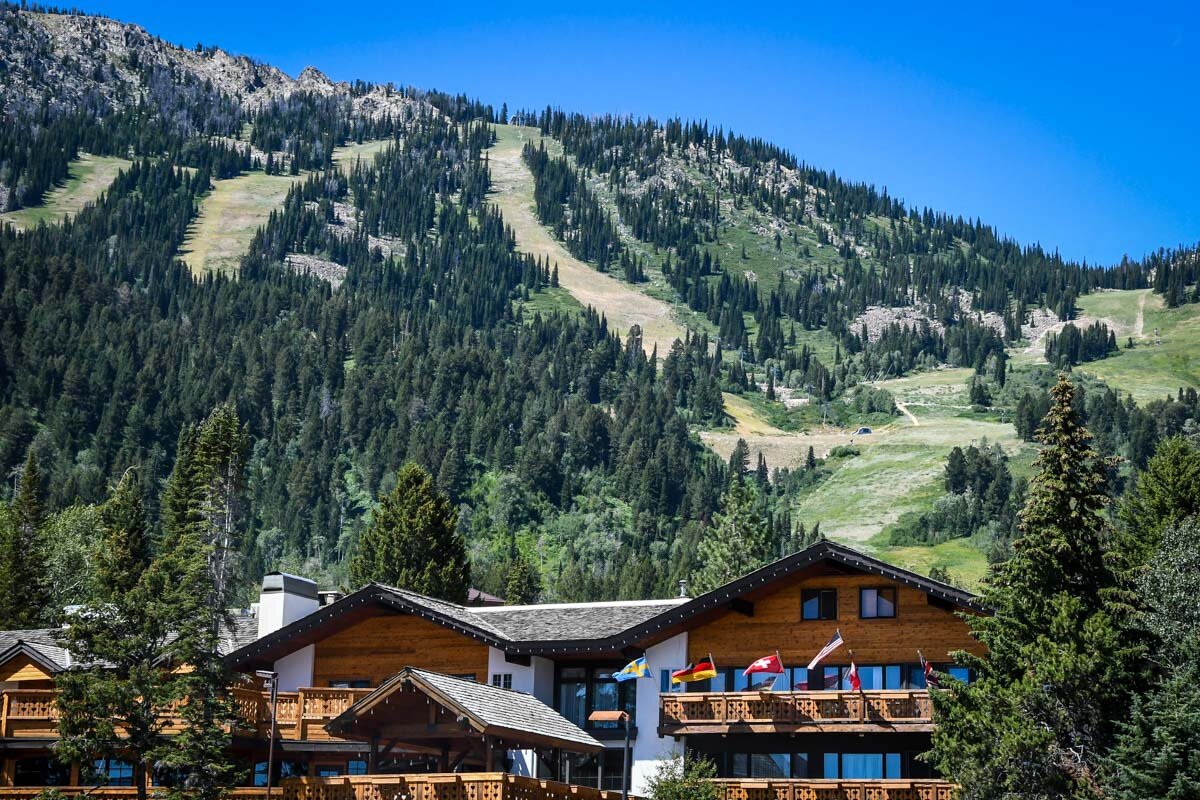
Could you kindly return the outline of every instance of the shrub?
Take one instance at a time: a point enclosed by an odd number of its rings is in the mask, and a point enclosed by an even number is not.
[[[703,758],[693,758],[685,762],[682,756],[678,756],[661,765],[648,783],[648,800],[721,800],[722,792],[711,780],[716,777],[716,767],[710,760]]]

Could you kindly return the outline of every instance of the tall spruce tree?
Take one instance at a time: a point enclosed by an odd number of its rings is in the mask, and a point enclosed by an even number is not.
[[[1127,493],[1121,505],[1120,516],[1126,546],[1136,563],[1142,563],[1152,554],[1161,542],[1163,531],[1200,512],[1200,449],[1182,436],[1175,436],[1161,442]]]
[[[1110,532],[1101,511],[1107,501],[1107,463],[1096,455],[1072,405],[1075,389],[1063,376],[1052,390],[1052,404],[1037,437],[1044,447],[1037,459],[1038,475],[1031,481],[1013,557],[992,573],[982,598],[993,614],[967,616],[973,636],[989,648],[985,657],[956,652],[955,659],[972,669],[973,681],[933,693],[936,721],[931,759],[941,772],[961,786],[962,797],[972,800],[1035,798],[1084,798],[1098,796],[1097,769],[1112,740],[1117,716],[1124,713],[1137,673],[1138,650],[1130,628],[1130,599],[1121,581],[1124,570],[1109,557]]]
[[[715,515],[712,527],[706,531],[700,540],[697,550],[699,566],[692,578],[692,584],[698,592],[706,592],[758,568],[778,555],[776,546],[771,540],[771,528],[767,517],[759,506],[757,494],[751,483],[743,480],[733,480],[723,497],[720,511]]]
[[[372,582],[383,583],[459,603],[465,602],[469,585],[470,573],[465,541],[457,529],[458,515],[445,496],[438,492],[429,473],[416,464],[408,463],[399,470],[395,489],[381,498],[369,528],[359,540],[349,568],[350,582],[356,587]]]
[[[94,601],[69,615],[64,640],[74,656],[74,666],[57,677],[60,740],[55,754],[62,760],[89,763],[98,758],[120,756],[133,766],[133,782],[139,799],[147,797],[147,777],[157,760],[173,746],[162,735],[168,720],[160,712],[180,693],[177,676],[159,661],[174,632],[179,608],[172,603],[174,591],[169,575],[148,563],[146,520],[132,472],[127,472],[100,512],[101,532]]]
[[[1195,601],[1200,594],[1200,520],[1191,517],[1162,531],[1161,541],[1139,581],[1139,593],[1145,610],[1146,629],[1156,640],[1151,660],[1155,676],[1144,686],[1142,695],[1135,697],[1126,721],[1122,722],[1115,745],[1106,761],[1106,789],[1114,800],[1179,800],[1200,798],[1200,612]]]
[[[31,628],[48,623],[57,617],[57,610],[50,608],[51,595],[42,567],[45,549],[42,541],[45,511],[42,499],[42,478],[37,458],[31,448],[24,464],[13,501],[7,509],[0,508],[0,629],[14,629]]]
[[[248,436],[231,405],[217,407],[202,423],[182,433],[175,466],[164,492],[164,536],[156,572],[161,576],[163,597],[172,607],[176,621],[174,637],[165,649],[169,663],[184,666],[173,685],[183,728],[158,760],[181,778],[169,792],[180,797],[214,800],[236,783],[238,771],[228,757],[229,733],[238,717],[228,691],[230,676],[220,653],[220,638],[228,616],[240,537],[242,497]]]

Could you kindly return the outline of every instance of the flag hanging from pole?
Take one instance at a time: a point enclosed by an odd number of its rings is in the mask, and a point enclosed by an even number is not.
[[[717,673],[713,659],[709,657],[701,660],[671,674],[671,680],[672,684],[694,682],[716,677]]]
[[[820,650],[808,664],[807,669],[812,670],[827,656],[843,645],[844,641],[839,628],[826,646]]]
[[[645,656],[632,661],[621,670],[612,676],[615,681],[620,682],[650,676],[650,670],[646,661]]]
[[[757,673],[768,673],[779,674],[785,672],[778,652],[769,656],[763,657],[758,659],[752,663],[744,670],[743,675],[746,676]]]
[[[922,671],[925,679],[926,687],[938,688],[939,681],[931,663],[926,660],[919,649],[918,654]]]
[[[861,682],[855,662],[852,659],[848,672],[848,678],[851,690],[854,691],[861,691]]]

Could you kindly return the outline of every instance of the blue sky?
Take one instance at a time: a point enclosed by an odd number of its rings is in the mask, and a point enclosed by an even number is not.
[[[1147,3],[1071,8],[1051,4],[923,3],[772,4],[744,2],[668,4],[511,2],[473,3],[285,2],[82,0],[78,6],[140,24],[172,42],[214,44],[276,64],[293,75],[310,63],[336,79],[362,78],[460,92],[512,108],[559,106],[573,111],[700,118],[781,144],[805,160],[850,179],[870,181],[912,204],[982,219],[1022,242],[1037,241],[1070,257],[1103,263],[1200,238],[1200,5]]]

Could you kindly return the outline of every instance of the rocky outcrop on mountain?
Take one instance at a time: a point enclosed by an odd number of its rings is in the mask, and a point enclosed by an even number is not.
[[[350,98],[355,112],[370,118],[411,115],[421,103],[418,97],[390,86],[367,86],[336,82],[309,66],[295,79],[273,66],[214,47],[183,48],[153,36],[139,26],[101,17],[78,14],[31,12],[9,5],[0,7],[0,96],[6,113],[35,108],[45,101],[58,108],[85,108],[101,112],[161,96],[165,84],[178,91],[210,95],[249,111],[299,92]]]

